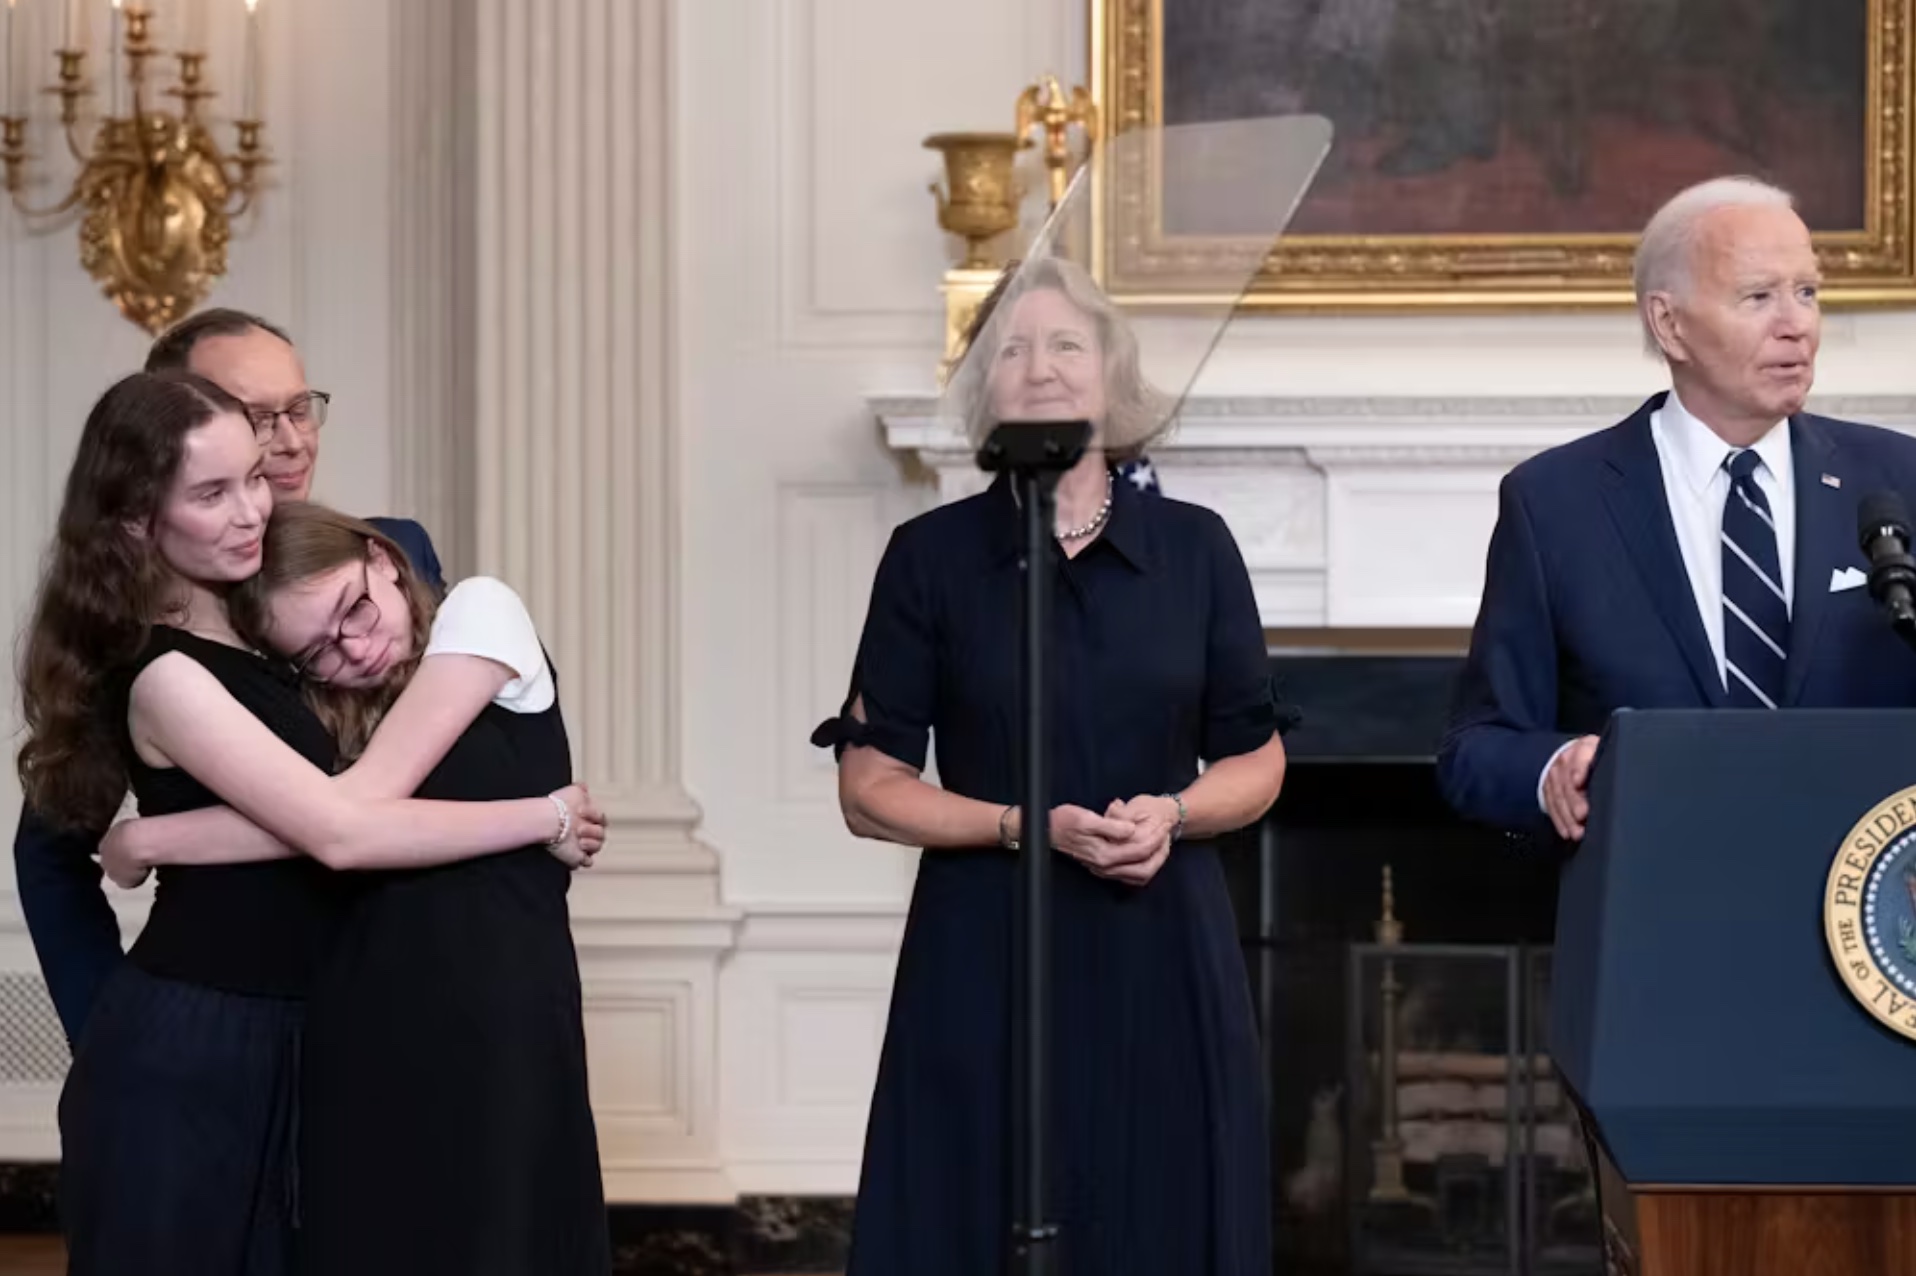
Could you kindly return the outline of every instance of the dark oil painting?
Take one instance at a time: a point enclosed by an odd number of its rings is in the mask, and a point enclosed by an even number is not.
[[[1162,119],[1169,124],[1308,111],[1332,119],[1337,140],[1290,230],[1295,234],[1380,236],[1629,234],[1675,191],[1704,178],[1744,172],[1793,191],[1809,227],[1818,232],[1860,231],[1865,225],[1870,0],[1162,0]],[[1176,205],[1165,208],[1171,235],[1231,234],[1215,211]]]

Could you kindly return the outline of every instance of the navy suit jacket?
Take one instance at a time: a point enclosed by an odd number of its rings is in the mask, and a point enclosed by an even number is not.
[[[103,873],[96,859],[100,838],[91,832],[59,830],[23,806],[13,846],[20,901],[50,995],[70,1042],[76,1042],[98,991],[123,956],[117,918],[101,887]],[[441,568],[426,529],[411,520],[380,518],[368,520],[405,550],[417,570],[436,588],[443,587]]]
[[[422,525],[413,520],[384,517],[377,517],[366,520],[378,530],[399,545],[423,580],[436,591],[444,588],[443,571],[430,537]]]
[[[1649,418],[1668,396],[1659,393],[1619,425],[1530,459],[1505,476],[1479,612],[1456,703],[1439,752],[1438,780],[1447,802],[1466,817],[1515,831],[1550,831],[1536,794],[1541,773],[1556,749],[1577,736],[1600,733],[1616,709],[1723,707],[1727,700],[1677,542]],[[1916,654],[1902,643],[1863,586],[1832,593],[1832,573],[1845,568],[1869,569],[1855,531],[1858,504],[1871,491],[1894,490],[1916,506],[1916,441],[1884,429],[1802,414],[1790,419],[1796,509],[1791,633],[1783,708],[1916,706]]]

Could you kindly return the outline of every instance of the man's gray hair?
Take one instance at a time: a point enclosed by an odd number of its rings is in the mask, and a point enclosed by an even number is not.
[[[1634,289],[1647,352],[1654,356],[1664,357],[1650,322],[1647,300],[1652,292],[1682,293],[1688,286],[1698,226],[1707,214],[1728,207],[1795,207],[1794,196],[1780,188],[1748,176],[1730,176],[1707,180],[1681,191],[1656,211],[1643,230],[1634,259]]]

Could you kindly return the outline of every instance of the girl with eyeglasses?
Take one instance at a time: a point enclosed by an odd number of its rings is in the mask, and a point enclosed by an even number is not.
[[[194,812],[229,804],[304,853],[248,864],[180,863],[164,870],[140,937],[101,993],[80,1037],[60,1102],[62,1218],[73,1276],[281,1275],[292,1271],[300,1202],[298,1084],[307,1001],[348,904],[347,878],[330,868],[424,866],[536,844],[561,874],[603,841],[603,822],[583,790],[565,780],[534,796],[484,803],[410,800],[410,789],[384,792],[356,777],[334,777],[338,744],[285,667],[243,636],[228,607],[235,586],[258,573],[272,499],[261,471],[260,446],[240,404],[211,383],[186,373],[135,374],[112,386],[91,412],[78,446],[26,642],[21,682],[28,736],[18,758],[23,793],[36,811],[71,828],[105,829],[131,789],[142,812]]]
[[[311,1276],[413,1276],[422,1271],[603,1276],[611,1267],[596,1135],[587,1086],[581,990],[567,907],[568,871],[535,845],[517,852],[413,871],[362,875],[338,940],[313,993],[307,1015],[302,1128],[302,1260]],[[525,605],[502,581],[481,577],[459,581],[441,601],[419,581],[403,551],[366,523],[315,504],[282,504],[266,529],[263,570],[234,595],[239,628],[292,664],[355,774],[371,769],[383,791],[466,802],[542,794],[571,778],[571,759],[553,671]],[[136,821],[105,855],[115,871],[137,875],[148,863],[286,857],[294,850],[232,810]],[[392,740],[408,741],[406,756],[389,766]]]

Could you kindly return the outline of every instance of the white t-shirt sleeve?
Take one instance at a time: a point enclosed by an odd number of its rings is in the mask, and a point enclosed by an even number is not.
[[[556,696],[552,675],[539,637],[525,604],[511,587],[494,577],[473,577],[460,581],[446,596],[436,614],[424,658],[439,654],[473,655],[493,660],[510,669],[515,675],[495,697],[494,703],[514,712],[538,713],[550,708]]]

